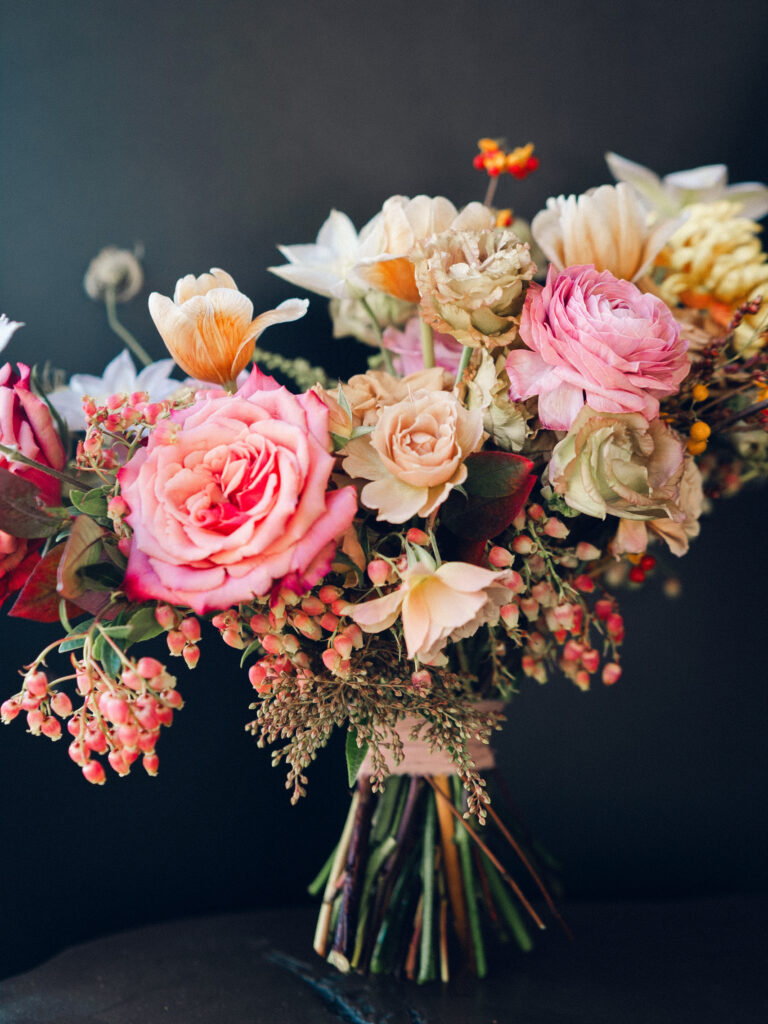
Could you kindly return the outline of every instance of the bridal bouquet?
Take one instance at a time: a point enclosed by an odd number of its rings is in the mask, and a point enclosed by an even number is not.
[[[617,182],[577,196],[551,198],[529,225],[493,202],[501,176],[524,177],[538,166],[531,145],[508,151],[496,140],[483,139],[475,163],[489,179],[486,199],[458,209],[446,198],[392,196],[361,231],[334,209],[312,244],[280,246],[287,263],[269,269],[292,284],[328,298],[334,337],[352,336],[372,347],[368,371],[335,382],[321,369],[255,347],[264,328],[303,316],[307,300],[292,299],[254,318],[252,304],[223,269],[179,279],[172,297],[151,293],[148,310],[172,358],[153,363],[117,317],[117,305],[140,292],[143,274],[135,253],[108,248],[91,263],[84,282],[127,347],[98,377],[57,374],[7,362],[0,372],[0,594],[10,615],[51,623],[52,640],[21,672],[21,685],[0,707],[3,722],[21,718],[30,734],[68,740],[68,755],[91,784],[129,774],[135,764],[156,775],[160,734],[183,705],[172,658],[195,668],[207,632],[240,651],[254,697],[248,730],[285,766],[293,800],[305,792],[307,768],[336,727],[344,728],[352,803],[341,838],[312,887],[324,896],[314,946],[342,970],[401,972],[421,981],[448,976],[452,959],[486,973],[488,943],[510,938],[529,948],[528,922],[543,928],[540,896],[554,916],[549,865],[512,812],[505,823],[485,783],[495,777],[490,741],[518,687],[562,674],[580,689],[617,683],[625,627],[615,593],[656,575],[671,597],[679,588],[671,566],[696,536],[706,503],[768,473],[768,262],[755,220],[768,212],[768,188],[728,184],[724,166],[658,176],[612,153],[607,160]],[[169,659],[143,653],[144,642],[164,635]],[[0,347],[20,325],[2,317]]]

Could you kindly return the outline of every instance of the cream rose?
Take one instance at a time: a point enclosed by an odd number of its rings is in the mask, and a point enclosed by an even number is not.
[[[527,246],[509,228],[477,231],[451,231],[430,237],[417,244],[411,254],[424,319],[437,331],[452,335],[464,345],[491,348],[509,344],[516,338],[520,314],[523,306],[525,285],[531,280],[536,270]]]
[[[370,434],[352,441],[345,448],[344,470],[350,477],[371,481],[362,488],[361,499],[365,506],[378,511],[378,519],[393,523],[404,523],[414,515],[427,516],[445,500],[453,487],[463,483],[467,475],[465,459],[481,446],[483,436],[482,411],[465,409],[452,393],[439,391],[422,391],[381,411],[376,427]]]
[[[680,438],[658,418],[649,422],[639,413],[602,413],[585,406],[576,418],[567,436],[555,446],[549,466],[549,478],[556,492],[562,495],[570,508],[603,520],[608,513],[629,520],[650,520],[673,519],[682,523],[686,514],[679,508],[680,486],[684,469],[684,449]]]

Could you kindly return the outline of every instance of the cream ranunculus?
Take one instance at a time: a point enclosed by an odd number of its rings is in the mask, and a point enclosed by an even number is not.
[[[381,410],[376,426],[370,434],[351,441],[346,447],[343,468],[351,478],[371,481],[362,488],[361,501],[367,507],[378,511],[378,520],[402,524],[415,515],[426,517],[445,500],[453,487],[463,483],[467,475],[465,459],[481,446],[483,435],[482,410],[466,410],[452,393],[440,391],[418,391],[408,398]]]
[[[527,244],[522,242],[512,230],[501,228],[479,231],[450,231],[424,239],[411,253],[424,318],[436,331],[453,335],[464,345],[491,348],[510,344],[516,338],[526,285],[536,272]]]
[[[173,299],[154,292],[149,297],[149,312],[169,351],[178,365],[194,379],[222,385],[231,385],[251,360],[256,340],[265,329],[273,324],[295,320],[304,315],[308,306],[308,300],[290,299],[253,319],[253,303],[240,292],[231,276],[221,269],[213,268],[210,273],[198,276],[186,275],[177,282]]]
[[[624,182],[615,186],[604,185],[583,194],[548,198],[546,209],[537,214],[532,221],[533,236],[547,257],[559,270],[576,265],[593,265],[597,271],[610,271],[617,279],[634,280],[644,273],[681,221],[677,220],[661,220],[649,227],[643,204],[634,189]]]
[[[392,626],[397,618],[401,616],[408,657],[415,658],[426,664],[440,664],[445,660],[441,653],[448,641],[456,641],[473,635],[483,625],[496,623],[499,618],[499,609],[510,601],[510,593],[505,580],[512,574],[506,571],[496,572],[463,562],[446,562],[434,570],[424,565],[406,570],[399,588],[384,596],[352,607],[348,615],[366,632],[380,632]]]
[[[680,438],[659,418],[649,422],[639,413],[599,413],[586,405],[577,416],[567,435],[554,448],[549,467],[549,481],[570,507],[587,515],[603,519],[609,514],[625,519],[645,521],[667,519],[683,522],[687,516],[680,506],[680,488],[684,470],[684,449]]]
[[[419,241],[429,236],[447,231],[482,230],[493,226],[494,214],[481,203],[473,202],[459,212],[451,201],[443,197],[431,197],[420,195],[410,199],[404,196],[392,196],[385,202],[380,212],[361,230],[359,259],[354,272],[372,288],[412,303],[419,302],[419,294],[414,279],[414,270],[408,256]]]

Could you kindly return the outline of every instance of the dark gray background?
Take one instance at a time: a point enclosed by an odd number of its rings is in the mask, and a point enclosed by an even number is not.
[[[28,325],[7,350],[8,357],[52,361],[73,371],[99,371],[121,348],[80,288],[84,267],[104,244],[146,245],[147,290],[123,314],[157,358],[164,354],[145,309],[148,290],[170,291],[178,275],[223,265],[262,310],[295,293],[263,269],[278,260],[274,244],[310,241],[333,205],[363,224],[393,192],[446,194],[458,203],[482,197],[485,182],[470,164],[480,134],[506,134],[512,142],[535,141],[542,170],[521,184],[503,180],[498,198],[531,216],[551,193],[582,190],[610,179],[601,157],[608,147],[663,172],[727,160],[734,181],[768,178],[765,42],[768,18],[763,0],[730,4],[648,3],[300,2],[49,2],[1,3],[2,310]],[[567,886],[574,895],[677,895],[763,888],[766,849],[765,542],[765,492],[755,491],[719,505],[681,569],[686,598],[670,605],[655,582],[623,601],[629,628],[621,683],[581,695],[568,682],[524,683],[501,742],[502,765],[530,824],[564,864]],[[22,969],[72,941],[138,923],[205,911],[302,901],[305,884],[328,851],[345,811],[344,773],[338,744],[313,767],[309,798],[293,810],[267,756],[242,732],[251,691],[234,654],[208,639],[199,671],[182,681],[187,706],[162,740],[160,778],[131,777],[97,789],[84,784],[63,746],[27,737],[20,722],[0,732],[0,974]],[[338,373],[362,367],[365,351],[354,342],[331,342],[322,299],[303,322],[269,331],[266,345],[317,359]],[[2,693],[15,691],[14,672],[43,643],[48,629],[2,619]]]

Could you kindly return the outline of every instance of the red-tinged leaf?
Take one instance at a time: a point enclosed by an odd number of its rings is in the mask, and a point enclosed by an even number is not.
[[[84,514],[74,519],[71,532],[66,542],[58,567],[58,589],[59,595],[77,603],[87,589],[86,581],[77,573],[80,568],[92,565],[100,560],[103,550],[102,539],[105,532],[96,522]]]
[[[22,476],[12,472],[4,467],[0,467],[0,530],[18,538],[35,539],[54,535],[61,528],[62,518],[49,515],[40,499],[40,491],[36,484]]]
[[[527,501],[536,479],[531,461],[514,453],[498,452],[481,452],[470,456],[466,462],[468,476],[463,486],[466,496],[454,491],[441,509],[441,522],[454,533],[469,540],[488,539],[497,536],[506,529]]]
[[[60,560],[65,547],[64,542],[50,549],[47,553],[36,565],[8,613],[11,616],[43,622],[58,622],[60,596],[57,591],[57,574]],[[75,608],[73,614],[79,614],[79,610]]]

